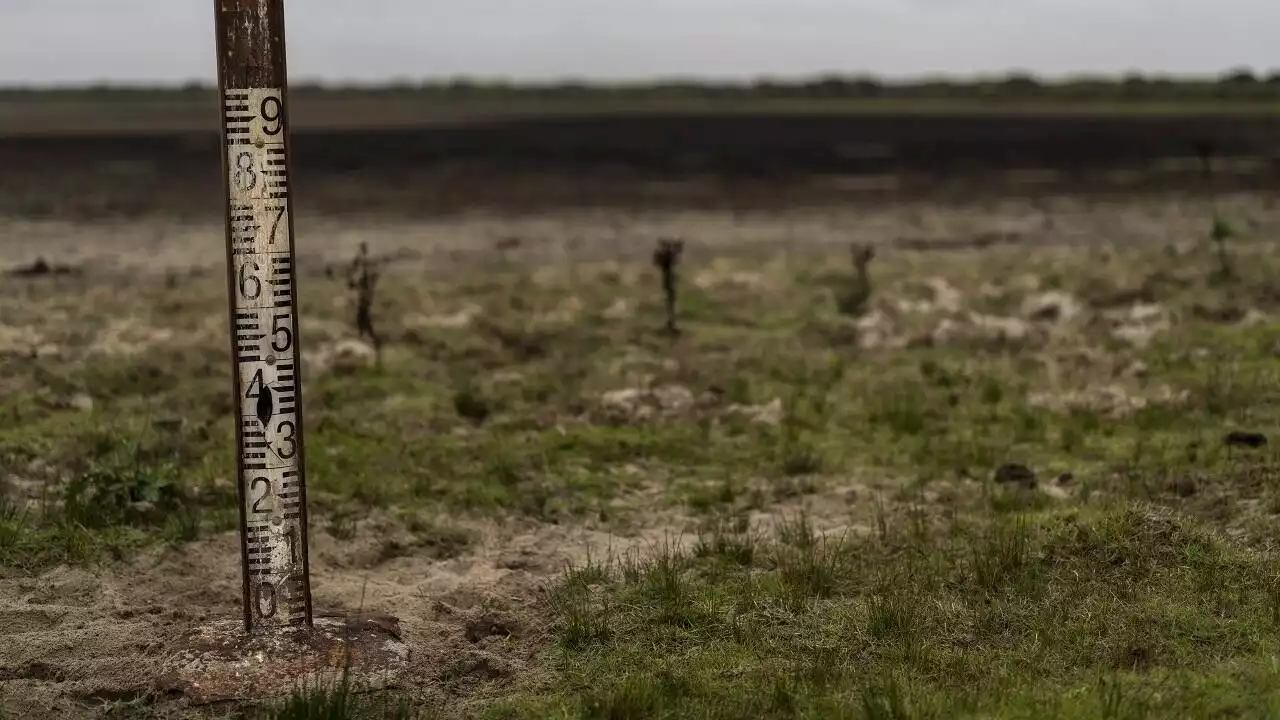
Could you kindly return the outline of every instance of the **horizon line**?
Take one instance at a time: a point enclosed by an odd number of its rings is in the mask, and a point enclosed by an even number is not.
[[[788,74],[761,74],[739,77],[691,74],[618,77],[614,78],[565,75],[542,78],[522,78],[506,75],[458,75],[390,76],[379,79],[301,76],[289,80],[289,85],[300,86],[369,89],[466,85],[514,88],[578,87],[589,88],[642,88],[677,85],[717,87],[749,87],[769,84],[782,85],[807,85],[825,81],[872,82],[887,86],[915,86],[933,84],[973,85],[1017,79],[1029,79],[1045,85],[1062,85],[1093,82],[1116,83],[1131,79],[1188,84],[1220,82],[1232,76],[1247,73],[1257,79],[1280,78],[1280,67],[1263,70],[1241,64],[1214,72],[1180,73],[1129,69],[1104,72],[1039,73],[1021,68],[970,73],[922,73],[896,76],[863,71],[824,71]],[[217,86],[216,79],[201,77],[178,80],[90,79],[20,83],[0,81],[0,91],[141,90],[212,88]]]

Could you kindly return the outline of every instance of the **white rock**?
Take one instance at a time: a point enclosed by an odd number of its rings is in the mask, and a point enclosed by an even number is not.
[[[472,303],[454,313],[429,315],[421,314],[414,315],[405,319],[405,325],[410,328],[449,329],[460,329],[468,327],[482,312],[482,308]]]
[[[1125,366],[1120,373],[1122,377],[1140,379],[1149,376],[1149,369],[1148,365],[1140,360],[1135,360]]]
[[[304,361],[307,372],[324,373],[333,370],[346,371],[373,366],[377,358],[377,353],[370,345],[360,340],[348,338],[322,347],[309,357],[304,354]]]
[[[600,397],[600,405],[607,413],[627,419],[645,419],[658,413],[671,414],[685,412],[694,406],[696,398],[688,388],[677,385],[665,385],[650,389],[634,387],[605,392]]]
[[[603,311],[603,318],[610,320],[623,320],[631,317],[633,313],[631,307],[625,299],[619,298],[612,303],[608,308]]]
[[[983,339],[1000,342],[1021,342],[1030,336],[1032,329],[1028,323],[1018,318],[995,316],[973,313],[970,316],[970,322],[979,332]]]
[[[784,406],[781,398],[776,398],[767,404],[763,405],[745,405],[733,404],[728,409],[729,413],[742,415],[754,423],[775,426],[781,424],[784,414]]]
[[[1250,308],[1239,322],[1241,326],[1250,328],[1262,326],[1268,324],[1270,320],[1269,316],[1256,308]]]
[[[886,313],[879,309],[875,309],[857,319],[855,323],[859,347],[866,349],[873,349],[885,346],[893,334],[893,322]]]
[[[687,388],[679,385],[667,385],[656,388],[652,391],[662,409],[666,411],[681,411],[686,410],[694,405],[696,399],[694,394]]]
[[[962,307],[963,294],[943,277],[931,277],[922,282],[929,292],[929,298],[924,300],[898,297],[893,300],[893,306],[899,312],[905,314],[928,314],[936,312],[954,313],[959,312]]]
[[[1081,312],[1081,304],[1071,295],[1061,291],[1049,291],[1028,297],[1022,304],[1021,311],[1022,316],[1035,321],[1054,322],[1068,322],[1075,318]]]
[[[927,280],[926,284],[930,289],[933,296],[932,301],[936,309],[951,313],[959,312],[962,308],[963,294],[944,278],[936,277]]]
[[[1111,333],[1113,338],[1137,348],[1146,347],[1158,334],[1171,328],[1171,321],[1167,309],[1160,304],[1148,303],[1139,303],[1127,309],[1109,313],[1108,317],[1112,323]]]

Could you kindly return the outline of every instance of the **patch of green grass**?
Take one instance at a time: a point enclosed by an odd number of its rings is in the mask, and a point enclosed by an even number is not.
[[[19,496],[12,486],[0,492],[0,565],[33,572],[58,564],[89,564],[125,557],[128,553],[153,542],[182,543],[198,538],[205,529],[225,529],[228,514],[235,511],[234,498],[225,493],[193,493],[194,484],[185,481],[181,467],[182,451],[157,441],[112,434],[111,430],[95,428],[86,434],[46,435],[45,440],[77,448],[65,478],[40,471],[37,495]],[[31,467],[29,461],[15,464]]]
[[[1224,540],[1193,520],[1147,505],[1132,505],[1111,511],[1056,513],[980,523],[928,541],[910,534],[824,541],[800,517],[782,525],[775,542],[745,547],[722,529],[704,538],[688,556],[663,547],[653,560],[609,570],[594,566],[559,585],[557,640],[548,677],[490,709],[489,717],[941,717],[974,716],[1024,717],[1037,708],[1047,717],[1137,717],[1142,710],[1162,716],[1199,716],[1280,702],[1280,678],[1269,659],[1278,649],[1273,573],[1265,558]]]

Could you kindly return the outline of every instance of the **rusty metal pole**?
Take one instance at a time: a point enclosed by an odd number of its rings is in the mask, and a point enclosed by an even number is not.
[[[229,314],[236,415],[237,477],[240,522],[244,625],[246,631],[312,624],[303,440],[302,403],[293,222],[289,192],[290,162],[286,56],[283,0],[215,0],[219,86],[222,108],[223,171],[225,195]]]

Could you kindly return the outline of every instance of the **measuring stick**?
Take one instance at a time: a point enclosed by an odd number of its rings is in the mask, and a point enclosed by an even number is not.
[[[312,623],[303,443],[302,402],[293,223],[289,193],[289,132],[283,0],[215,0],[219,86],[221,94],[229,311],[237,432],[237,471],[243,583],[243,611],[246,631]]]

